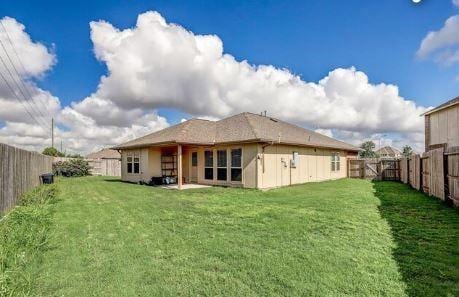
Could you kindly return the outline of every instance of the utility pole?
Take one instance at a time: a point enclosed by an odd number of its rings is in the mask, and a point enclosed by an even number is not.
[[[51,127],[51,134],[52,146],[54,149],[54,118],[52,118]]]
[[[60,147],[60,152],[63,152],[63,142],[61,138]]]

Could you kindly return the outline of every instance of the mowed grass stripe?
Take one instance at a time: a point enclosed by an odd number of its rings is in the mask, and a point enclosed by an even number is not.
[[[265,192],[243,189],[217,188],[176,191],[124,183],[115,179],[100,177],[59,179],[60,199],[55,207],[50,248],[44,255],[43,265],[35,271],[38,285],[33,293],[40,296],[151,296],[205,295],[246,296],[264,295],[377,296],[404,296],[426,291],[426,296],[457,294],[457,270],[445,261],[457,261],[458,254],[450,249],[451,240],[458,239],[457,211],[445,207],[436,201],[397,183],[373,183],[369,181],[347,179],[289,187]],[[416,268],[410,275],[410,263],[418,257],[426,257],[421,250],[404,254],[399,252],[402,240],[417,242],[424,226],[409,216],[397,214],[404,211],[418,215],[424,211],[437,213],[435,218],[442,221],[441,234],[435,234],[423,239],[442,247],[433,259],[443,259],[437,267],[426,266],[427,276]],[[411,231],[404,232],[399,226],[405,219]],[[424,201],[420,210],[415,207],[419,201]],[[437,277],[440,267],[446,276]],[[449,237],[448,242],[443,238],[446,231]],[[456,231],[445,229],[456,226]]]

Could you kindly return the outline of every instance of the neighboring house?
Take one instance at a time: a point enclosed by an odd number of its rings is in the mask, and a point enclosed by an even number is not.
[[[102,150],[86,155],[85,158],[88,162],[91,168],[91,174],[95,175],[110,176],[121,176],[121,154],[117,150],[109,149],[102,149]]]
[[[442,147],[446,149],[456,146],[459,146],[459,96],[423,114],[425,117],[425,150],[426,152],[430,150]]]
[[[355,157],[360,149],[351,145],[274,118],[248,113],[243,113],[217,121],[193,119],[119,145],[113,148],[121,151],[122,159],[122,180],[134,182],[147,182],[153,177],[170,176],[178,178],[179,189],[183,182],[211,185],[236,186],[251,188],[269,188],[315,181],[343,178],[347,176],[347,157]]]
[[[376,151],[380,158],[385,159],[396,159],[401,157],[402,155],[401,151],[400,151],[397,149],[390,146],[385,146]]]
[[[111,149],[106,149],[108,148],[95,152],[94,152],[85,156],[86,159],[115,159],[119,160],[121,159],[121,155],[117,150]]]

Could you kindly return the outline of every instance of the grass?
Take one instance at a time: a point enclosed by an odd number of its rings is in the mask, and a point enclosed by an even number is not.
[[[459,296],[458,250],[459,234],[459,212],[399,183],[385,182],[374,183],[363,180],[342,180],[296,186],[264,192],[253,190],[216,188],[176,191],[124,183],[101,177],[59,179],[59,202],[55,204],[51,230],[40,264],[22,267],[24,274],[35,276],[29,293],[33,296],[164,296],[202,295],[249,296],[261,295],[372,296]]]
[[[16,207],[12,210],[0,220],[0,296],[25,296],[30,295],[34,285],[35,270],[32,267],[38,268],[41,263],[42,256],[46,249],[51,225],[52,204],[56,199],[56,188],[54,184],[49,186],[41,186],[29,192],[22,197],[20,205]]]

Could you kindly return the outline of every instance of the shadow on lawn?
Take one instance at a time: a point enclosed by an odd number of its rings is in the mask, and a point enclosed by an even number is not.
[[[397,262],[404,281],[407,286],[407,292],[409,296],[459,296],[459,210],[451,208],[437,199],[430,197],[403,184],[394,182],[382,182],[374,181],[373,186],[376,196],[380,201],[379,212],[391,227],[392,235],[396,245],[393,250],[393,256]]]

